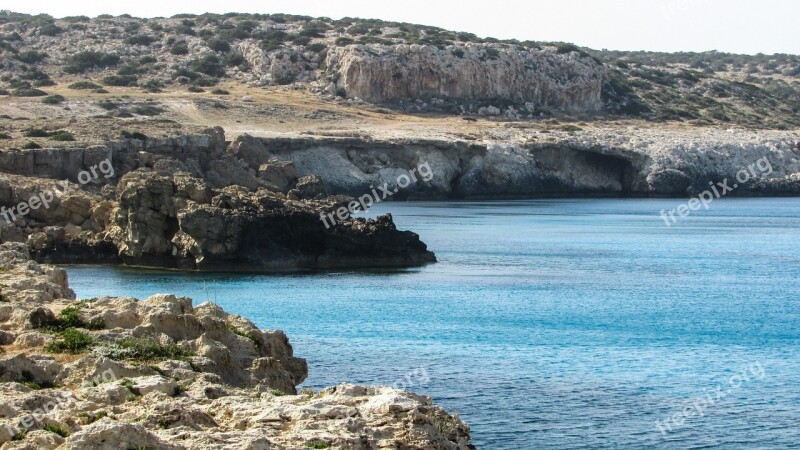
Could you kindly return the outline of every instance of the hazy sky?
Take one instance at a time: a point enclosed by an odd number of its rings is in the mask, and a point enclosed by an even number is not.
[[[800,53],[800,1],[795,0],[506,0],[457,1],[443,0],[283,0],[194,0],[190,1],[142,0],[90,1],[76,0],[0,0],[0,9],[29,13],[46,13],[58,17],[71,15],[128,14],[140,17],[170,16],[177,13],[232,12],[272,13],[278,12],[337,18],[346,16],[400,21],[439,26],[447,29],[472,32],[482,37],[515,38],[522,40],[564,41],[599,49],[674,51],[682,50],[693,51],[716,50],[743,53]]]

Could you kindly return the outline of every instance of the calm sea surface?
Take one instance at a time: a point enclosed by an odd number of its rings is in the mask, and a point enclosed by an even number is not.
[[[144,297],[159,292],[215,301],[228,311],[246,316],[263,328],[282,328],[288,333],[297,355],[309,359],[310,375],[304,386],[321,387],[344,382],[394,385],[427,394],[472,425],[474,443],[481,449],[674,448],[799,448],[800,440],[800,199],[735,199],[714,201],[710,210],[697,212],[668,228],[657,212],[678,207],[679,200],[611,200],[480,202],[382,203],[371,214],[391,212],[400,228],[415,230],[437,255],[440,263],[410,270],[281,275],[182,274],[103,267],[70,267],[70,283],[80,298],[108,295]]]

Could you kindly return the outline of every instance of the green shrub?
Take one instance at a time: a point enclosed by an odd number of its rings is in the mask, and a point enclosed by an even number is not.
[[[140,65],[145,65],[155,63],[158,61],[157,58],[147,55],[149,56],[144,56],[140,58],[138,62],[139,62]]]
[[[311,39],[310,37],[301,35],[296,35],[298,36],[294,36],[291,40],[292,43],[297,45],[304,46],[310,43]]]
[[[120,56],[92,51],[85,51],[74,55],[67,59],[67,63],[64,67],[65,72],[73,74],[81,73],[94,68],[105,68],[115,66],[120,62]]]
[[[360,23],[352,26],[347,29],[347,33],[353,36],[357,36],[367,34],[370,29],[369,25],[364,23]]]
[[[41,87],[54,86],[56,83],[50,79],[49,78],[47,79],[37,80],[32,83],[33,87]]]
[[[55,424],[51,424],[50,425],[46,425],[43,429],[50,432],[58,435],[65,438],[69,436],[69,433],[65,430],[59,425]]]
[[[309,442],[308,442],[306,446],[306,447],[314,449],[325,449],[329,448],[329,444],[325,441],[319,440],[313,440]]]
[[[273,79],[278,85],[287,85],[292,83],[296,80],[296,75],[289,72],[284,72],[276,75]]]
[[[55,36],[61,34],[65,30],[52,23],[42,26],[37,34],[44,36]]]
[[[33,88],[16,88],[11,93],[12,96],[21,97],[28,97],[45,96],[48,94],[41,90]]]
[[[216,55],[212,54],[205,54],[198,60],[192,61],[191,65],[193,70],[200,73],[215,77],[221,77],[225,75],[225,71]]]
[[[140,45],[147,46],[158,40],[154,37],[146,34],[139,34],[127,38],[126,43],[130,45]]]
[[[462,48],[455,48],[451,50],[451,54],[459,58],[463,58],[464,54],[465,54]]]
[[[48,325],[48,330],[59,332],[69,329],[84,328],[84,329],[97,330],[105,328],[104,320],[100,319],[93,319],[88,322],[82,320],[79,313],[81,306],[71,306],[64,308],[54,322]],[[53,140],[75,141],[71,134],[65,131],[57,131],[50,134]],[[58,135],[63,137],[57,139]]]
[[[206,91],[200,87],[195,85],[190,85],[187,90],[190,92],[195,93],[201,93]]]
[[[361,36],[357,42],[361,44],[376,44],[391,45],[393,42],[387,39],[370,36]],[[438,47],[443,48],[446,44],[442,44]],[[427,43],[429,42],[424,42]]]
[[[309,51],[316,53],[319,53],[327,49],[327,45],[324,43],[314,43],[307,46],[306,45],[306,50]]]
[[[174,55],[185,55],[189,53],[189,51],[188,44],[184,41],[180,41],[172,45],[170,49],[170,53]]]
[[[9,79],[8,82],[9,86],[11,89],[15,89],[30,88],[31,86],[30,82],[22,80],[16,79]]]
[[[265,32],[261,34],[261,41],[260,45],[263,50],[268,51],[274,50],[280,48],[285,41],[289,40],[289,35],[285,32],[280,30],[276,30],[272,29]]]
[[[30,64],[34,64],[42,61],[49,56],[48,54],[43,52],[39,52],[31,50],[32,51],[27,51],[21,52],[16,55],[16,58],[20,61],[24,63]]]
[[[43,129],[39,128],[30,128],[23,130],[23,136],[28,137],[49,137],[51,133]]]
[[[181,25],[174,29],[177,34],[181,34],[193,36],[196,35],[193,27],[196,25],[194,21],[186,19],[182,21]]]
[[[240,66],[244,64],[245,60],[243,55],[239,53],[230,53],[224,57],[223,62],[225,66],[230,67]]]
[[[183,68],[179,68],[173,72],[172,77],[173,79],[177,79],[183,77],[187,78],[190,80],[196,80],[202,77],[202,74]],[[185,84],[185,81],[181,82]]]
[[[340,37],[335,40],[335,45],[340,46],[345,46],[350,45],[354,43],[354,39],[347,37]]]
[[[149,79],[145,82],[139,85],[147,92],[156,93],[160,92],[164,85],[162,81],[157,79]]]
[[[54,95],[49,95],[45,97],[42,99],[42,103],[47,104],[58,104],[62,103],[65,99],[62,95],[56,94]]]
[[[94,339],[90,336],[74,328],[69,328],[61,333],[60,339],[57,340],[45,346],[45,350],[52,353],[70,353],[75,354],[83,352],[89,349],[94,343]]]
[[[80,308],[74,306],[70,306],[65,308],[60,312],[59,317],[60,326],[63,326],[62,330],[69,328],[73,328],[80,327],[82,324],[79,314]]]
[[[330,29],[329,25],[323,22],[319,21],[315,21],[311,22],[307,22],[304,24],[299,32],[299,35],[309,37],[324,37],[325,32]]]
[[[135,86],[138,80],[137,76],[133,75],[111,75],[103,78],[102,83],[107,86],[116,86],[120,87]]]
[[[21,78],[27,80],[48,80],[50,79],[49,75],[38,68],[34,67],[25,67],[20,75]]]
[[[69,16],[62,18],[62,20],[71,23],[73,23],[90,22],[92,20],[87,16]]]
[[[147,361],[176,359],[179,360],[194,356],[194,353],[183,349],[174,344],[163,345],[156,341],[151,339],[126,338],[121,340],[102,344],[98,352],[113,359],[122,360]]]
[[[75,140],[74,136],[70,133],[66,131],[56,131],[58,132],[54,132],[51,136],[50,139],[54,141],[75,141]]]
[[[131,132],[123,130],[120,135],[124,138],[128,139],[143,140],[141,141],[147,140],[147,136],[142,133],[138,132]]]
[[[140,71],[139,67],[131,65],[125,65],[121,67],[116,71],[117,76],[118,75],[137,75]]]
[[[218,39],[209,39],[206,43],[208,47],[212,50],[216,52],[227,52],[231,49],[230,45],[226,42],[222,40]]]
[[[211,90],[211,94],[218,95],[228,95],[230,94],[229,91],[222,89],[218,88]]]
[[[234,325],[228,324],[227,327],[230,331],[239,336],[244,337],[250,340],[258,347],[261,343],[258,335],[253,332],[247,332],[247,333],[236,327]]]
[[[109,100],[102,100],[104,101],[97,102],[96,105],[101,108],[108,111],[114,110],[118,108],[117,104]]]
[[[88,81],[79,81],[81,82],[72,83],[67,87],[74,90],[88,90],[97,89],[101,87],[101,86],[92,82]]]
[[[567,54],[572,52],[576,52],[580,51],[578,47],[572,44],[560,44],[556,45],[556,50],[558,54]]]
[[[40,145],[32,141],[29,141],[29,142],[23,145],[22,148],[23,149],[40,149],[41,147]]]

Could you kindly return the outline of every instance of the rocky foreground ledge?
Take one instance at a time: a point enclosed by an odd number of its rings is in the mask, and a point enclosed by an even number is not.
[[[304,390],[297,395],[296,386],[307,377],[306,361],[295,356],[284,332],[258,330],[253,323],[207,302],[194,307],[191,299],[159,294],[140,302],[131,298],[104,298],[76,301],[63,269],[33,262],[24,244],[7,243],[0,245],[0,282],[2,289],[0,308],[0,437],[1,449],[245,449],[292,449],[313,448],[370,449],[471,449],[469,427],[434,404],[427,397],[389,388],[342,385],[318,391]]]

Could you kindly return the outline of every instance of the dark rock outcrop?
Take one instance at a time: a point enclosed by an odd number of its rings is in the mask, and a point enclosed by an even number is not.
[[[397,230],[390,215],[371,220],[349,218],[325,225],[320,214],[337,212],[347,198],[322,198],[318,200],[291,200],[284,195],[263,189],[253,192],[239,185],[215,191],[203,180],[182,172],[169,177],[147,169],[139,169],[123,176],[116,188],[116,197],[110,212],[103,208],[94,208],[96,214],[111,215],[107,226],[100,231],[81,230],[68,234],[58,227],[49,233],[35,232],[28,241],[36,258],[52,262],[91,262],[100,257],[107,261],[112,252],[120,262],[134,265],[208,271],[262,272],[340,268],[416,266],[435,261],[435,257],[415,233]],[[106,219],[98,216],[92,223],[103,223]],[[301,184],[299,192],[309,193]]]

